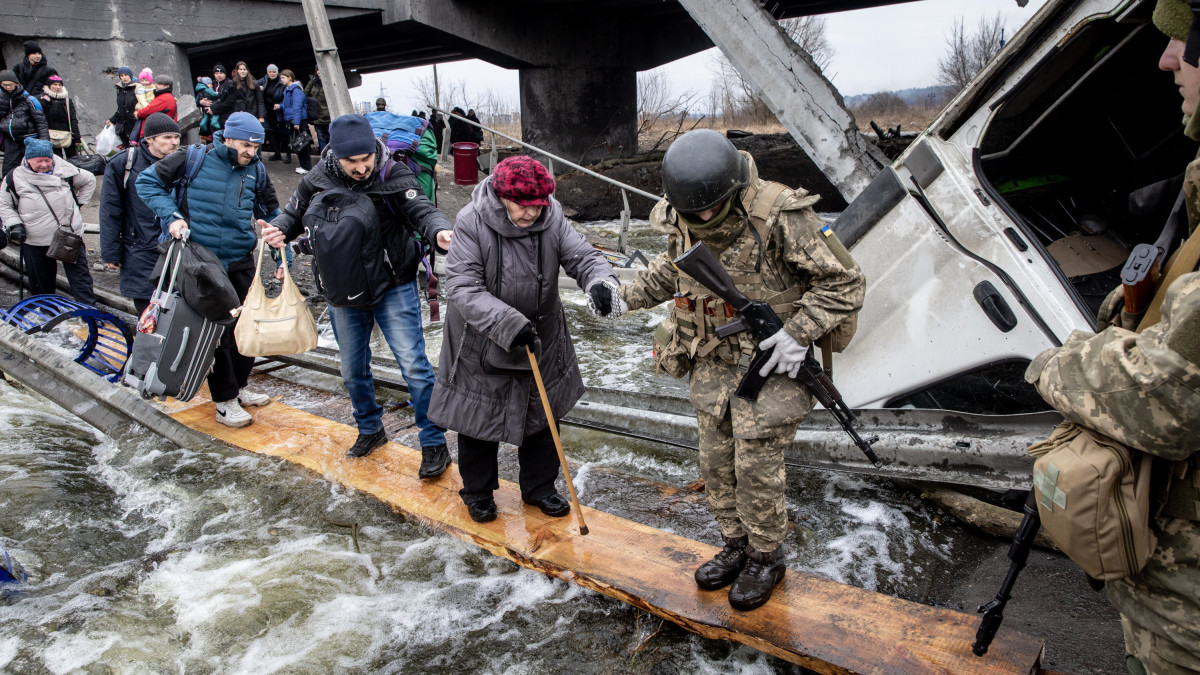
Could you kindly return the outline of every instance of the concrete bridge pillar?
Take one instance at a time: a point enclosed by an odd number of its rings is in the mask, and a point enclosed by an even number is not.
[[[116,111],[116,95],[117,69],[126,65],[133,70],[134,79],[143,67],[149,66],[156,75],[168,75],[174,80],[173,92],[178,101],[178,112],[182,127],[195,110],[194,81],[185,50],[167,41],[139,41],[44,38],[38,36],[37,41],[48,63],[59,72],[71,97],[73,114],[77,115],[81,135],[91,144],[94,136],[103,130],[105,122]],[[4,61],[10,68],[24,59],[23,41],[5,42],[3,48]]]
[[[634,155],[637,149],[637,89],[636,72],[630,68],[592,68],[558,66],[554,67],[524,67],[519,70],[522,137],[525,141],[567,159],[584,165],[605,157]]]

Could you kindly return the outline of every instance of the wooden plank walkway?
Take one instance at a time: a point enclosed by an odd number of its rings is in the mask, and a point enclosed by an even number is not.
[[[420,451],[390,442],[364,459],[345,459],[344,450],[355,441],[356,429],[277,403],[251,411],[256,423],[242,429],[230,429],[215,422],[213,404],[198,397],[189,403],[168,405],[171,416],[189,427],[238,448],[285,459],[384,501],[403,514],[519,564],[631,604],[708,638],[732,640],[822,673],[1039,673],[1043,642],[1003,627],[985,658],[976,657],[969,651],[979,621],[975,616],[907,601],[789,570],[768,605],[747,614],[730,608],[724,591],[701,591],[692,580],[693,569],[716,553],[717,548],[585,507],[584,514],[591,534],[580,537],[574,518],[549,518],[522,503],[517,485],[504,480],[495,495],[500,517],[485,525],[471,521],[457,493],[462,484],[455,466],[432,482],[417,479]]]

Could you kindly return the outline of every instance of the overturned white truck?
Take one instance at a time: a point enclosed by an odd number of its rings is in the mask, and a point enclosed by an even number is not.
[[[833,226],[867,274],[868,290],[855,341],[834,359],[835,379],[848,404],[859,410],[863,435],[878,434],[882,474],[997,487],[1028,487],[1031,463],[1023,448],[1047,435],[1059,418],[1022,377],[1027,365],[1041,351],[1061,344],[1073,330],[1094,330],[1097,305],[1114,286],[1133,246],[1156,241],[1179,191],[1184,167],[1196,155],[1196,144],[1182,135],[1180,97],[1171,75],[1156,68],[1167,39],[1150,23],[1154,0],[1048,0],[980,74],[891,166],[881,168],[864,190],[858,172],[843,168],[848,157],[868,167],[873,160],[848,141],[816,161],[845,193],[857,195]],[[776,69],[793,73],[762,74],[753,54],[768,48],[778,55],[777,31],[764,12],[755,43],[714,20],[702,25],[749,79],[759,81],[763,95],[810,155],[824,151],[812,139],[858,136],[832,122],[813,121],[803,100],[827,95],[820,73],[799,73],[800,56]],[[818,411],[799,431],[790,460],[811,466],[870,471],[870,465],[827,416]],[[719,12],[720,0],[680,0],[697,16],[705,7]]]

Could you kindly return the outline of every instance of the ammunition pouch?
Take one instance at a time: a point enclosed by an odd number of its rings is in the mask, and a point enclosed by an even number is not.
[[[837,324],[827,333],[816,341],[823,351],[828,346],[829,350],[835,353],[842,353],[856,334],[858,313],[850,315]]]
[[[671,377],[679,379],[688,375],[692,368],[693,362],[686,345],[680,342],[674,312],[669,317],[657,326],[653,335],[653,358],[655,365],[655,375],[664,370]]]

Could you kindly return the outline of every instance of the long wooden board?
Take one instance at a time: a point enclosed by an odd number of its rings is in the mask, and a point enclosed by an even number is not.
[[[521,502],[518,486],[504,480],[495,495],[500,517],[487,525],[471,521],[457,493],[462,484],[455,467],[431,482],[417,479],[420,451],[391,442],[362,459],[346,459],[343,452],[356,438],[356,429],[277,403],[252,411],[256,423],[240,430],[217,424],[212,403],[195,400],[170,412],[179,422],[235,447],[288,460],[382,500],[405,515],[520,564],[636,606],[708,638],[730,639],[822,673],[1038,673],[1043,641],[1002,628],[986,657],[978,658],[969,651],[978,622],[974,616],[915,603],[789,570],[768,605],[747,614],[730,608],[724,591],[699,591],[692,578],[693,569],[716,553],[717,548],[584,507],[590,535],[580,536],[572,518],[550,518]]]

